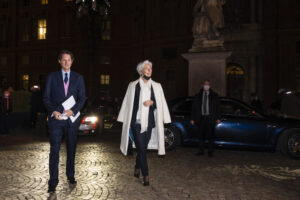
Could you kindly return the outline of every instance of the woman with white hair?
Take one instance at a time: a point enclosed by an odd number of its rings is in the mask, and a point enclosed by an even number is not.
[[[144,186],[149,186],[149,177],[147,159],[147,149],[158,149],[158,155],[165,155],[164,127],[164,123],[171,123],[170,115],[161,84],[156,82],[151,79],[152,73],[152,62],[145,60],[137,65],[137,72],[141,75],[139,79],[130,83],[123,101],[119,115],[117,120],[123,123],[120,149],[123,154],[127,156],[127,152],[129,140],[129,134],[132,133],[133,137],[133,141],[137,151],[136,162],[134,172],[135,177],[139,178],[141,170],[143,177],[143,182]]]

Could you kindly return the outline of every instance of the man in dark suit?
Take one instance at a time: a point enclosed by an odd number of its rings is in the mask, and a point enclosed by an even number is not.
[[[40,90],[40,86],[36,85],[35,85],[30,88],[31,92],[31,96],[30,105],[31,106],[30,113],[30,126],[31,128],[35,128],[37,119],[38,113],[41,113],[43,104],[42,99],[42,94]]]
[[[4,90],[3,96],[0,96],[0,134],[8,134],[9,130],[8,129],[8,124],[7,119],[10,112],[11,114],[12,108],[12,101],[10,95],[10,93],[7,89],[5,92]]]
[[[219,98],[217,94],[210,87],[211,85],[209,79],[203,82],[203,87],[198,94],[196,94],[193,100],[191,118],[191,124],[196,124],[199,128],[200,132],[199,133],[199,149],[197,155],[204,155],[204,142],[207,137],[208,143],[208,156],[211,157],[213,156],[214,134],[215,125],[220,123],[220,108]]]
[[[83,106],[86,98],[84,80],[82,75],[70,70],[74,59],[73,55],[70,51],[62,50],[59,54],[58,61],[61,66],[61,70],[52,73],[48,75],[46,83],[44,96],[43,98],[44,104],[48,112],[48,124],[50,136],[50,146],[49,167],[50,179],[48,183],[48,193],[54,193],[58,182],[58,172],[59,154],[60,146],[63,134],[65,134],[67,149],[67,155],[66,172],[67,178],[70,184],[76,184],[74,166],[75,153],[77,141],[78,117],[73,123],[70,119],[71,116],[75,116]],[[71,97],[72,95],[77,103],[69,110],[64,110],[62,103]],[[62,118],[63,115],[67,117],[66,121]]]

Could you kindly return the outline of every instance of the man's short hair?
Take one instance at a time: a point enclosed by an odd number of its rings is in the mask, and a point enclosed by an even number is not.
[[[208,79],[207,79],[203,81],[203,83],[207,82],[211,83],[212,82]]]
[[[70,55],[70,56],[73,62],[74,60],[74,54],[70,51],[66,50],[62,50],[59,52],[58,59],[59,60],[61,60],[63,55],[63,54],[67,54]]]

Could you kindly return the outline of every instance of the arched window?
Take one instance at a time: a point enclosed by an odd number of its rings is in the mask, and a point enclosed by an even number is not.
[[[228,75],[232,75],[243,76],[244,74],[244,70],[241,68],[242,67],[236,64],[231,64],[227,67],[226,71],[227,77]]]

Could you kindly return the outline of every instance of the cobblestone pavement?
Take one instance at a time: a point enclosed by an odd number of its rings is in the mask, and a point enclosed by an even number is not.
[[[49,145],[45,137],[30,137],[18,135],[14,136],[1,136],[0,157],[0,199],[57,199],[61,200],[74,199],[122,199],[126,200],[141,199],[183,200],[187,199],[220,200],[300,200],[300,161],[287,158],[278,153],[257,152],[249,151],[217,150],[213,158],[194,156],[196,149],[192,147],[180,147],[167,153],[164,158],[158,157],[156,152],[150,152],[148,157],[150,172],[150,187],[144,187],[139,180],[133,177],[134,156],[124,157],[119,150],[120,131],[110,131],[99,137],[80,137],[76,157],[76,178],[78,182],[76,187],[69,186],[66,180],[65,171],[66,150],[63,144],[61,149],[60,172],[60,181],[55,195],[50,196],[47,192],[48,168]]]

